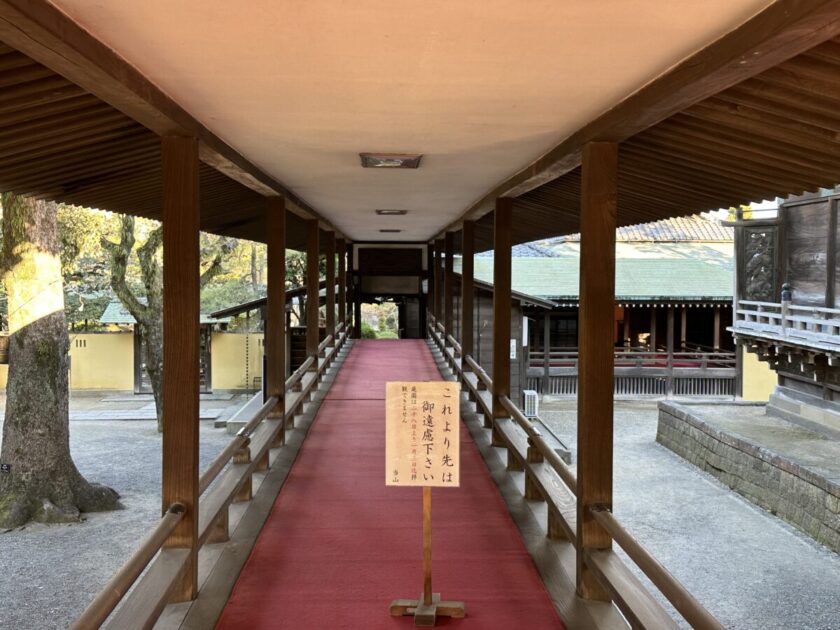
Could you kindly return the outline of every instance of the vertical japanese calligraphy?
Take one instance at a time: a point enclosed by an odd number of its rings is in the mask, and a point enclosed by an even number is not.
[[[459,487],[459,430],[459,384],[452,382],[437,381],[433,382],[386,382],[386,485],[400,486]]]

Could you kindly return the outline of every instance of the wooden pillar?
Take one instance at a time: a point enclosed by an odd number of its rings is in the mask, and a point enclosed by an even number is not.
[[[650,329],[649,344],[651,353],[656,351],[657,315],[657,311],[654,305],[650,305]]]
[[[185,515],[165,543],[165,547],[184,547],[190,550],[189,560],[174,590],[171,602],[191,601],[197,595],[199,411],[199,280],[200,266],[199,243],[199,163],[197,138],[166,136],[161,139],[163,192],[163,335],[164,339],[163,362],[162,502],[164,511],[176,501],[185,507]]]
[[[714,306],[714,316],[713,347],[715,352],[720,351],[721,331],[721,311],[720,306]]]
[[[551,342],[551,311],[545,311],[543,317],[543,351],[544,355],[543,366],[543,395],[550,394],[550,364]]]
[[[684,304],[681,309],[681,327],[680,346],[682,351],[686,351],[687,341],[687,315],[688,307]]]
[[[435,308],[434,314],[436,321],[442,322],[444,312],[443,303],[443,290],[442,255],[444,243],[443,239],[439,239],[435,243],[434,270]]]
[[[265,324],[266,386],[266,395],[278,397],[278,403],[270,415],[276,417],[283,417],[285,409],[284,402],[286,371],[286,364],[285,265],[286,217],[285,200],[281,197],[269,197],[266,201],[267,279],[267,308]]]
[[[317,219],[306,220],[307,226],[307,287],[306,310],[306,349],[308,357],[317,356],[319,341],[319,286],[320,282],[319,265],[319,225]],[[311,370],[317,370],[317,362],[314,362]]]
[[[630,313],[629,306],[625,306],[623,310],[624,315],[623,328],[623,346],[628,347],[632,346],[630,336],[631,338],[630,321]]]
[[[453,264],[454,254],[454,233],[450,231],[445,233],[444,285],[444,297],[443,301],[444,325],[446,331],[446,335],[454,335],[454,322],[453,318],[454,308],[454,292],[453,288],[454,276]]]
[[[345,333],[347,322],[347,292],[346,253],[347,248],[345,240],[342,238],[336,241],[336,249],[338,253],[338,322],[345,325]]]
[[[583,598],[608,600],[609,596],[585,562],[586,550],[611,548],[611,537],[591,516],[590,507],[598,505],[612,510],[613,460],[614,306],[615,302],[615,238],[617,205],[618,151],[615,143],[590,143],[583,147],[581,183],[581,243],[579,333],[578,434],[577,523],[577,593]]]
[[[674,372],[673,368],[674,360],[675,307],[669,304],[667,314],[667,327],[666,331],[667,355],[667,364],[666,395],[671,398],[674,393]]]
[[[436,305],[435,301],[436,297],[435,276],[434,270],[435,258],[435,247],[434,242],[427,244],[427,267],[426,271],[427,283],[427,311],[434,317],[436,317]]]
[[[473,356],[474,332],[474,315],[473,311],[474,293],[474,221],[464,220],[462,230],[462,260],[461,283],[461,311],[460,340],[462,356]],[[461,365],[466,366],[466,362]]]
[[[493,327],[492,378],[493,385],[492,410],[494,418],[505,417],[507,413],[499,402],[500,396],[510,396],[510,349],[511,325],[511,244],[512,198],[497,198],[494,216],[494,260]]]
[[[358,284],[354,284],[353,292],[354,302],[353,322],[354,328],[354,338],[361,339],[361,288]]]
[[[335,335],[336,316],[335,311],[336,258],[336,243],[335,232],[327,231],[325,238],[325,256],[326,260],[325,279],[325,286],[326,336]]]

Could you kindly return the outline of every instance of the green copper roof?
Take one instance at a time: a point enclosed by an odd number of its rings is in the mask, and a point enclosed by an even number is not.
[[[657,257],[648,252],[646,257],[619,257],[616,262],[616,296],[618,300],[699,300],[703,299],[724,300],[732,298],[733,284],[733,266],[731,257],[703,249],[688,251],[692,256],[678,257]],[[579,257],[572,254],[542,258],[524,257],[512,259],[512,281],[513,289],[520,292],[552,300],[577,299],[579,292]],[[475,278],[492,283],[493,271],[493,257],[475,257]],[[460,260],[455,260],[456,270],[460,271]]]

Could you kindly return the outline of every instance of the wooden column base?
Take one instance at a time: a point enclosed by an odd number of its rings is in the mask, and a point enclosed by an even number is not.
[[[390,606],[390,616],[399,616],[414,615],[415,627],[434,627],[436,623],[436,617],[465,618],[465,603],[458,601],[441,601],[439,593],[432,593],[432,604],[426,606],[423,602],[423,594],[416,600],[398,599],[393,601]]]

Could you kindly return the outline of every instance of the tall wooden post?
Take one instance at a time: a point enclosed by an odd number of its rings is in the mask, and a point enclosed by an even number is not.
[[[630,320],[630,311],[628,306],[624,306],[624,311],[623,334],[623,343],[625,347],[631,347],[631,343]]]
[[[686,351],[687,341],[687,317],[688,307],[684,304],[681,309],[681,322],[680,326],[681,330],[680,335],[680,346],[682,351]]]
[[[325,284],[326,336],[335,336],[336,315],[335,311],[336,277],[336,243],[335,232],[327,231],[325,239],[326,274]]]
[[[434,242],[427,244],[427,267],[426,271],[427,285],[427,311],[434,317],[436,317],[436,305],[435,301],[436,297],[436,292],[434,267],[435,261],[435,247]]]
[[[671,398],[674,393],[674,372],[673,368],[674,360],[675,315],[675,308],[669,304],[667,314],[666,342],[667,346],[667,364],[666,395]]]
[[[307,287],[306,310],[306,349],[308,357],[317,357],[318,353],[319,337],[319,286],[320,282],[319,265],[319,222],[315,219],[307,220]],[[317,371],[317,360],[311,369]]]
[[[461,310],[460,336],[461,352],[462,356],[472,356],[474,344],[474,315],[473,311],[474,293],[474,221],[464,220],[462,230],[462,259],[461,282],[461,298],[460,302]],[[466,362],[461,365],[466,366]]]
[[[544,396],[550,394],[550,366],[551,344],[551,311],[546,311],[543,316],[543,382],[542,387]]]
[[[654,305],[650,305],[650,327],[649,344],[651,352],[655,352],[657,345],[657,311]]]
[[[336,248],[338,255],[338,276],[337,280],[338,288],[338,323],[344,324],[346,329],[347,319],[347,289],[346,285],[347,281],[346,266],[346,252],[347,248],[345,239],[341,238],[336,240]]]
[[[512,198],[497,198],[494,216],[494,255],[493,330],[492,375],[493,390],[492,403],[493,418],[504,417],[508,414],[499,402],[500,396],[510,396],[510,348],[511,326],[511,242]]]
[[[444,244],[443,239],[439,239],[435,242],[434,271],[435,307],[434,315],[436,320],[443,324],[444,309],[443,304],[443,290],[442,255]]]
[[[166,136],[161,139],[163,191],[163,339],[163,427],[162,450],[162,497],[163,509],[176,502],[185,506],[184,516],[164,545],[168,547],[184,547],[190,549],[190,558],[174,590],[172,601],[179,602],[193,600],[197,594],[199,411],[199,280],[200,266],[199,243],[199,175],[198,141],[194,138]]]
[[[584,146],[582,158],[580,296],[579,327],[578,438],[577,519],[577,591],[582,598],[608,600],[609,596],[585,562],[586,550],[611,548],[611,537],[591,516],[590,507],[597,505],[612,509],[614,346],[615,259],[615,237],[617,202],[618,156],[617,145],[613,143],[591,143]]]
[[[265,324],[266,384],[266,392],[269,397],[278,396],[278,403],[269,415],[275,417],[283,416],[285,408],[284,402],[286,367],[285,264],[286,221],[285,199],[281,197],[269,197],[266,201],[267,279],[267,310]]]
[[[714,319],[713,344],[713,348],[715,352],[720,351],[721,329],[721,310],[720,306],[714,306]]]
[[[448,231],[445,235],[444,286],[444,303],[443,310],[446,335],[454,335],[454,322],[453,318],[454,308],[454,289],[453,285],[454,279],[453,261],[454,257],[454,232]]]

